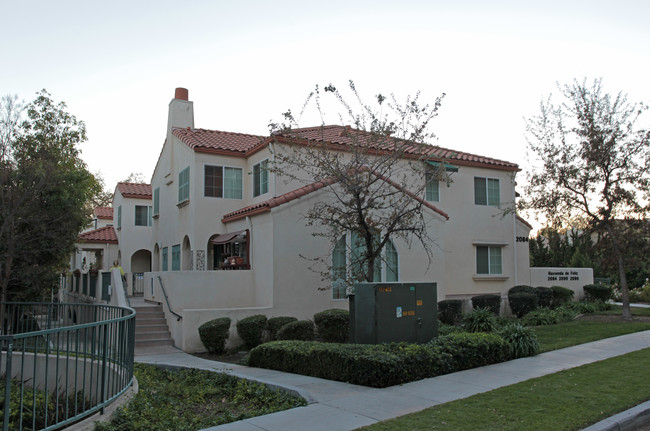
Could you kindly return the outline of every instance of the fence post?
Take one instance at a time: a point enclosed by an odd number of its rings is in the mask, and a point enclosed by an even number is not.
[[[5,393],[4,412],[3,431],[8,431],[9,429],[10,410],[11,386],[12,357],[13,355],[13,336],[6,341],[8,341],[5,365]]]
[[[108,333],[108,324],[103,324],[103,334],[104,338],[103,342],[102,363],[101,392],[101,414],[103,415],[105,410],[106,392],[106,381],[108,370],[107,363],[108,341],[109,338]]]

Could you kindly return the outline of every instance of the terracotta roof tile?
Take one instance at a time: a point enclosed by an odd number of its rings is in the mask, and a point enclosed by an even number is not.
[[[124,198],[130,198],[151,199],[152,197],[152,188],[150,184],[130,183],[125,183],[121,182],[117,184],[117,188]]]
[[[78,240],[79,242],[88,243],[111,243],[116,244],[118,243],[118,239],[113,226],[106,226],[101,228],[90,231],[84,233],[79,235]]]
[[[94,215],[99,219],[113,220],[113,208],[111,207],[96,207],[94,210]]]
[[[228,153],[244,155],[254,150],[263,146],[268,139],[262,136],[213,130],[182,128],[173,128],[172,134],[195,151],[215,152]]]
[[[307,185],[274,198],[246,207],[224,215],[221,221],[225,223],[243,218],[249,216],[269,211],[273,208],[283,204],[294,200],[335,183],[336,179],[331,178],[313,183]],[[374,174],[387,183],[396,188],[403,191],[411,197],[430,209],[449,220],[448,214],[438,208],[420,197],[406,190],[400,185],[385,177]]]

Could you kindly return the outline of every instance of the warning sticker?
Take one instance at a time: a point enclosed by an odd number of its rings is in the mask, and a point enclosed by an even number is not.
[[[396,316],[397,318],[401,318],[402,316],[402,307],[396,307]]]

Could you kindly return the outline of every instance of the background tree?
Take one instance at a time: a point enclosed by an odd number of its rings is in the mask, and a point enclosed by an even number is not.
[[[2,136],[8,137],[3,144],[0,183],[0,301],[39,299],[57,285],[58,275],[67,268],[68,259],[80,230],[87,224],[92,208],[92,198],[101,191],[97,180],[87,169],[80,157],[77,145],[86,139],[85,124],[66,112],[64,103],[54,104],[45,89],[37,94],[37,99],[27,106],[27,118],[21,123],[15,122],[12,130],[6,130],[4,122]],[[15,118],[18,113],[14,107],[3,102],[1,118]]]
[[[586,221],[591,229],[602,232],[609,243],[609,250],[617,264],[623,299],[623,318],[631,319],[626,271],[625,252],[616,223],[618,219],[643,220],[648,214],[648,187],[650,183],[650,132],[635,125],[647,108],[643,104],[629,103],[626,96],[620,93],[615,98],[602,91],[601,80],[596,80],[591,86],[575,81],[570,85],[558,86],[564,101],[554,105],[551,95],[542,105],[540,115],[528,119],[529,147],[536,159],[532,162],[533,170],[529,173],[525,199],[521,201],[525,207],[543,214],[553,227],[567,227],[578,218]]]
[[[305,215],[308,226],[318,227],[314,235],[329,239],[332,250],[344,242],[349,264],[337,264],[324,257],[313,258],[312,269],[321,273],[323,280],[339,279],[347,282],[376,280],[383,250],[390,239],[400,238],[410,243],[416,241],[431,260],[434,241],[429,235],[422,200],[426,184],[425,177],[442,178],[441,170],[426,172],[422,160],[436,158],[436,148],[426,143],[436,137],[429,130],[431,120],[437,116],[443,95],[435,99],[432,105],[420,103],[419,95],[408,97],[404,103],[398,103],[395,97],[376,96],[374,104],[368,105],[362,101],[352,80],[349,85],[354,105],[349,104],[340,91],[330,84],[322,94],[318,86],[309,96],[298,119],[289,111],[284,114],[285,123],[270,125],[275,142],[290,146],[290,151],[277,150],[274,154],[274,169],[287,179],[309,184],[322,183],[327,196],[312,206]],[[324,105],[332,102],[344,112],[337,117],[341,124],[348,124],[344,130],[346,145],[337,145],[324,139],[306,139],[304,130],[298,128],[298,121],[308,108],[314,107],[322,123],[316,132],[322,136],[326,127]],[[353,238],[348,242],[342,239],[348,234]]]

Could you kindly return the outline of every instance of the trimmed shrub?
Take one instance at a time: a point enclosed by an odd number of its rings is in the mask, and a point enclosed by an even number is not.
[[[532,293],[519,292],[517,293],[513,293],[508,295],[509,304],[512,311],[518,318],[520,318],[537,308],[538,302],[538,298],[536,294]]]
[[[448,325],[455,325],[461,320],[462,316],[462,300],[456,299],[449,299],[438,302],[438,319],[442,322]]]
[[[250,316],[238,321],[236,326],[238,334],[248,347],[254,347],[258,345],[262,342],[262,334],[265,328],[266,328],[267,320],[266,316],[259,314]]]
[[[276,336],[277,340],[295,340],[310,341],[314,339],[314,322],[307,320],[300,320],[292,322],[286,324],[279,329]]]
[[[541,307],[534,310],[525,315],[521,320],[521,324],[525,326],[540,326],[554,324],[559,323],[559,313],[554,310],[545,307]]]
[[[281,327],[289,323],[297,321],[298,319],[294,317],[286,316],[279,316],[273,317],[268,319],[267,324],[267,329],[269,333],[270,338],[272,341],[277,339],[277,333]]]
[[[589,302],[605,302],[612,298],[613,291],[612,287],[608,285],[598,284],[583,285],[583,289],[585,294],[585,300]]]
[[[439,337],[428,344],[439,348],[441,352],[451,355],[451,367],[454,371],[458,371],[506,361],[512,358],[510,344],[498,335],[491,333],[455,333]]]
[[[573,300],[575,294],[573,290],[560,286],[551,286],[552,294],[551,308],[556,308],[560,306],[565,303],[569,302]]]
[[[201,341],[207,350],[211,353],[222,354],[225,350],[225,342],[229,336],[229,330],[231,323],[231,319],[227,317],[222,317],[207,322],[200,326],[198,329]]]
[[[350,337],[349,330],[349,313],[347,310],[339,309],[330,309],[314,314],[314,321],[319,335],[325,342],[344,343],[348,341]]]
[[[553,297],[553,293],[552,289],[548,287],[544,287],[540,286],[534,288],[536,293],[538,297],[538,307],[546,307],[550,309]]]
[[[508,296],[515,293],[523,293],[536,294],[535,288],[531,286],[527,285],[519,285],[512,287],[508,292]]]
[[[534,329],[525,327],[518,323],[512,323],[505,326],[499,331],[499,335],[509,344],[512,350],[512,354],[514,358],[518,358],[536,355],[540,347]]]
[[[466,331],[471,333],[478,332],[493,332],[497,327],[497,323],[495,315],[490,310],[483,308],[477,308],[472,312],[465,315],[463,321],[463,326]]]
[[[490,310],[493,314],[497,316],[500,314],[501,300],[501,296],[496,294],[488,294],[482,295],[475,296],[471,298],[472,305],[475,310],[480,308]]]

